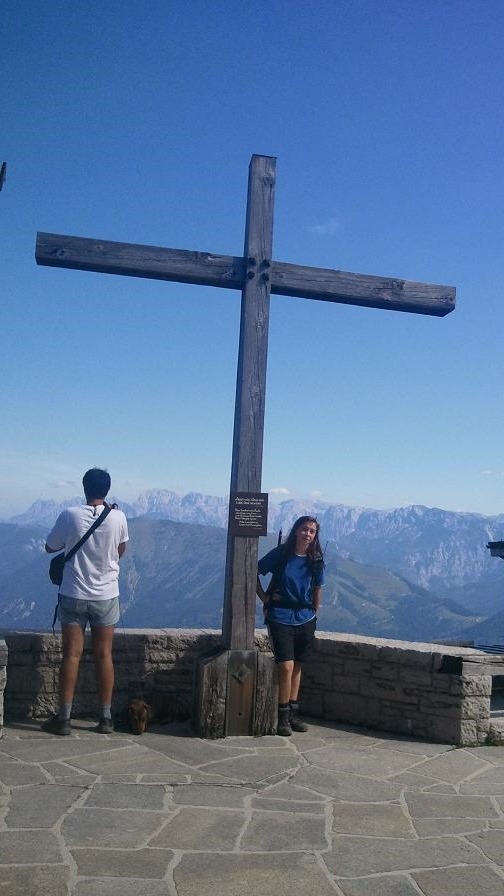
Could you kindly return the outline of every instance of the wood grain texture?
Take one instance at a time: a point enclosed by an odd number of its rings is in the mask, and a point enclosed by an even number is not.
[[[256,690],[257,662],[257,650],[229,650],[226,708],[226,726],[225,730],[226,736],[250,735],[253,729],[254,705]]]
[[[218,654],[202,658],[198,662],[196,674],[197,684],[193,720],[193,728],[197,736],[205,738],[219,738],[225,736],[226,699],[227,693],[227,680],[229,656],[229,651],[224,651]]]
[[[278,690],[276,665],[273,656],[257,652],[257,672],[253,727],[252,734],[257,737],[275,733],[277,724]]]
[[[242,294],[234,424],[230,493],[241,492],[257,493],[261,491],[262,462],[270,297],[270,268],[272,247],[274,196],[276,161],[270,157],[253,156],[250,164],[244,249],[246,268]],[[258,538],[234,537],[228,534],[226,564],[222,634],[224,646],[229,648],[250,650],[254,647]]]
[[[131,244],[39,232],[36,247],[36,262],[41,265],[218,287],[241,290],[248,271],[246,257],[221,256],[210,253]],[[272,260],[270,272],[270,294],[299,297],[330,302],[437,316],[443,317],[455,309],[456,287],[410,281],[394,277],[383,277],[283,263]]]
[[[153,279],[241,289],[244,275],[244,259],[186,250],[182,250],[46,233],[37,233],[36,262],[41,265]]]

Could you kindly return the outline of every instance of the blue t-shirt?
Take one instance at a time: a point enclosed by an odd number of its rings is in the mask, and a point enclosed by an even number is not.
[[[312,620],[315,616],[311,601],[312,588],[321,587],[324,582],[324,568],[322,562],[318,562],[314,565],[307,556],[294,555],[288,559],[278,586],[282,599],[291,606],[278,606],[276,600],[270,600],[267,609],[267,621],[290,625],[299,625]],[[277,546],[262,558],[257,565],[260,576],[275,572],[282,563],[283,559],[283,546]]]

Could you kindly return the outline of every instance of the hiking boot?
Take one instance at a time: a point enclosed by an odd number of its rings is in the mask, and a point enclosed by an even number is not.
[[[282,736],[292,736],[292,730],[290,722],[290,709],[288,706],[286,707],[279,708],[278,713],[278,722],[276,732],[277,735]]]
[[[114,726],[112,720],[102,717],[100,719],[96,729],[97,733],[106,734],[110,734],[114,732]]]
[[[293,732],[306,733],[309,729],[307,724],[306,724],[300,719],[298,714],[299,710],[299,705],[296,703],[290,703],[290,725]]]
[[[69,719],[60,719],[57,713],[41,724],[41,729],[46,732],[57,735],[64,736],[71,734],[71,724]]]

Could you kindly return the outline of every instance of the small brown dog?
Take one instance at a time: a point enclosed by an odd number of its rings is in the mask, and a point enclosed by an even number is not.
[[[128,722],[132,732],[136,735],[142,735],[146,730],[148,725],[152,718],[152,710],[150,705],[142,699],[133,699],[128,703],[127,712]]]

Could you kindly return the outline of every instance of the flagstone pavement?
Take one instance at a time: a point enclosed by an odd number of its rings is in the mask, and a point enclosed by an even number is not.
[[[305,735],[256,738],[233,737],[209,742],[192,737],[184,726],[160,726],[139,737],[120,732],[105,736],[93,732],[91,722],[77,721],[70,738],[43,734],[33,722],[8,726],[0,743],[0,896],[203,896],[242,896],[446,896],[504,896],[504,747],[458,748],[389,736],[363,729],[313,724]]]

